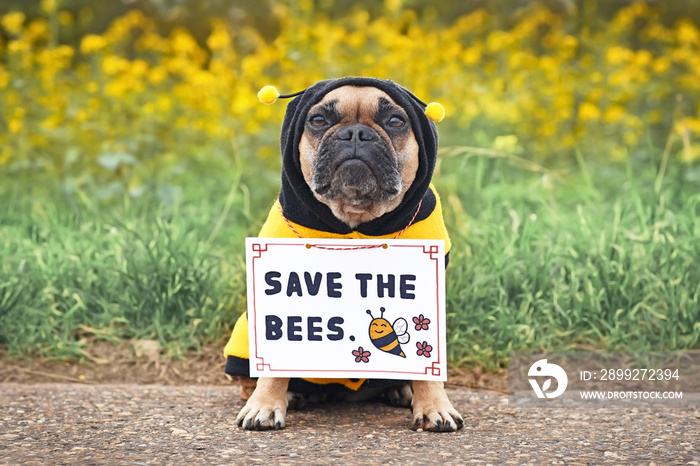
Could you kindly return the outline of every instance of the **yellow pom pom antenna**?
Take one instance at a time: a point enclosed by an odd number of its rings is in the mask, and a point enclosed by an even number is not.
[[[274,103],[281,96],[275,87],[270,85],[266,85],[258,93],[258,97],[261,102],[269,105]]]
[[[442,121],[445,117],[445,109],[440,103],[436,102],[431,102],[426,106],[425,113],[428,118],[434,122],[438,122]]]
[[[273,104],[280,98],[284,99],[291,98],[295,97],[304,93],[306,91],[304,90],[291,94],[281,95],[274,86],[268,85],[262,88],[258,93],[258,97],[261,102],[265,104]]]

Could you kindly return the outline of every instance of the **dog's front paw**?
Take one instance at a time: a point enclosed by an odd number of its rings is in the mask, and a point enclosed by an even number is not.
[[[286,407],[279,407],[272,405],[268,405],[257,403],[252,403],[252,397],[240,412],[237,417],[236,421],[238,426],[250,430],[267,430],[272,429],[279,430],[285,426],[286,411]]]
[[[287,407],[287,397],[286,393],[287,389],[288,379],[266,379],[260,378],[256,388],[249,400],[239,413],[236,419],[237,426],[250,430],[266,430],[273,429],[278,430],[284,427],[285,423]]]
[[[438,406],[433,408],[422,410],[416,410],[414,407],[414,419],[412,429],[419,431],[448,432],[453,432],[463,427],[463,418],[449,403],[449,406]]]
[[[447,432],[453,432],[463,427],[464,421],[462,417],[455,409],[449,400],[441,382],[424,382],[414,381],[413,388],[414,393],[413,398],[413,420],[412,429],[420,431]]]

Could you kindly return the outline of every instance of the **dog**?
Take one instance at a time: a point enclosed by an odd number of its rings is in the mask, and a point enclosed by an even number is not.
[[[431,239],[445,239],[447,252],[450,245],[442,217],[439,198],[430,183],[436,159],[437,137],[435,126],[426,113],[427,106],[408,91],[391,81],[372,78],[349,77],[320,82],[299,93],[286,96],[260,97],[266,103],[282,98],[294,97],[288,104],[282,128],[281,143],[283,161],[282,186],[279,197],[260,233],[259,237],[305,237],[360,238],[393,237]],[[463,426],[463,419],[449,400],[442,382],[413,380],[412,385],[398,381],[260,378],[256,382],[248,377],[247,321],[245,315],[238,320],[226,350],[228,374],[239,377],[242,396],[248,400],[236,418],[238,426],[252,430],[283,429],[289,403],[301,400],[300,392],[327,397],[331,386],[342,389],[340,396],[334,395],[332,399],[357,400],[372,398],[381,393],[394,405],[413,407],[412,429],[430,431],[455,431]]]

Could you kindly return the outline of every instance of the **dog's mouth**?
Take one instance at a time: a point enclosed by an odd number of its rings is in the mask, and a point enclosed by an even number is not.
[[[372,202],[392,200],[400,191],[402,185],[395,166],[388,167],[384,164],[378,163],[375,158],[356,154],[351,154],[343,157],[337,157],[323,169],[316,172],[314,191],[324,198],[333,200],[342,199],[349,210],[364,211]]]

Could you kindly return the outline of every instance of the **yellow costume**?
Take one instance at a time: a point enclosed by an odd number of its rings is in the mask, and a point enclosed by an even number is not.
[[[248,320],[245,313],[239,317],[235,325],[230,339],[224,350],[224,354],[227,359],[226,373],[235,376],[249,376]],[[445,250],[447,255],[451,246],[450,240],[444,224],[439,198],[431,184],[430,189],[435,196],[435,207],[430,215],[423,220],[413,223],[401,234],[400,239],[445,239]],[[341,385],[355,391],[365,384],[375,386],[381,383],[387,386],[396,385],[398,381],[392,380],[383,381],[363,379],[314,378],[312,379],[293,379],[290,383],[290,390],[304,393],[325,388],[340,388]],[[278,200],[270,211],[267,219],[260,232],[259,237],[286,238],[297,238],[297,235],[286,222],[279,209]],[[368,236],[355,231],[348,234],[335,234],[309,228],[290,222],[296,231],[304,238],[376,239],[390,239],[395,237],[398,232],[380,236]]]

